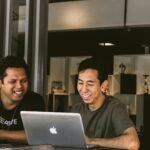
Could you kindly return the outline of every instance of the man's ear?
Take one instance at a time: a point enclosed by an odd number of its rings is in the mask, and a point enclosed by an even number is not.
[[[103,93],[107,93],[109,89],[109,84],[108,80],[104,80],[101,85],[101,90]]]

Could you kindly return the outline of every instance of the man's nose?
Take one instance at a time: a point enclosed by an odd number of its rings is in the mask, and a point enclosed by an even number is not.
[[[22,84],[19,80],[16,84],[17,88],[23,87],[22,86]]]
[[[88,88],[86,84],[85,83],[82,87],[82,92],[87,92],[88,90]]]

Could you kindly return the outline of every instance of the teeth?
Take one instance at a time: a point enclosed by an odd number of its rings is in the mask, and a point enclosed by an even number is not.
[[[88,98],[90,96],[88,95],[83,95],[84,98]]]
[[[15,91],[14,93],[18,94],[16,95],[20,95],[24,92],[22,91]]]
[[[21,93],[23,91],[15,91],[15,93]]]
[[[84,96],[82,97],[87,98],[89,96]]]

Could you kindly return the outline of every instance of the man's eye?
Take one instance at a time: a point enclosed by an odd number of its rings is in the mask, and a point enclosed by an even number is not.
[[[79,86],[80,85],[84,84],[82,82],[78,82]]]
[[[21,83],[25,83],[29,80],[26,79],[24,80],[22,80]]]
[[[88,86],[94,86],[94,84],[88,83]]]
[[[13,80],[12,81],[8,81],[8,83],[13,84],[15,84],[17,82]]]

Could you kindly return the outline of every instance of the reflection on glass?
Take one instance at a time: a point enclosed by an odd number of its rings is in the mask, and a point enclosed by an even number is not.
[[[16,55],[23,57],[24,53],[24,38],[25,34],[23,31],[23,33],[18,30],[22,27],[19,26],[24,24],[19,23],[23,21],[21,20],[25,20],[25,15],[23,18],[21,13],[22,11],[20,10],[24,7],[21,6],[25,6],[26,2],[26,0],[13,0],[13,13],[12,24],[13,22],[12,27],[13,25],[12,29],[13,27],[12,34],[12,44],[11,49],[13,54]]]

